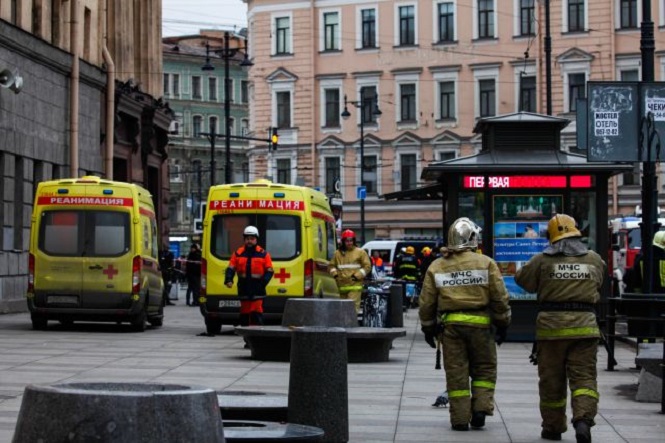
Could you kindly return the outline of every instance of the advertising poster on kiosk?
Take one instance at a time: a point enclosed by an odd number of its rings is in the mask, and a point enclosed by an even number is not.
[[[563,197],[550,195],[495,195],[493,200],[494,258],[503,274],[505,283],[511,300],[536,300],[536,294],[528,293],[516,284],[514,277],[517,271],[533,256],[543,251],[548,244],[547,233],[547,226],[549,219],[563,208]]]

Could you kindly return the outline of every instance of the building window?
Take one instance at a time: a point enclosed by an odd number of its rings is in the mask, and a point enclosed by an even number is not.
[[[277,128],[291,128],[291,96],[290,91],[279,91],[275,93],[277,105]]]
[[[181,167],[177,160],[170,164],[170,181],[173,182],[182,182]]]
[[[633,169],[631,172],[627,172],[622,174],[623,181],[623,185],[641,185],[640,179],[641,171],[640,167],[640,163],[636,163],[633,167]]]
[[[92,21],[91,10],[85,6],[84,10],[83,37],[83,54],[85,59],[89,60],[91,53],[91,45],[92,41],[91,32],[91,23]],[[39,34],[39,31],[34,33]]]
[[[193,137],[200,137],[202,130],[201,132],[202,122],[202,117],[200,116],[194,116],[192,120],[192,131]]]
[[[520,36],[528,36],[535,35],[535,0],[520,0]]]
[[[209,100],[213,101],[217,101],[217,78],[213,77],[210,77],[208,82],[209,96]]]
[[[199,76],[192,76],[192,97],[195,99],[201,99],[202,97],[201,84],[201,77]]]
[[[338,88],[332,89],[325,89],[325,127],[340,127],[340,92]]]
[[[409,121],[416,121],[416,85],[412,83],[408,84],[400,84],[400,121],[404,122]]]
[[[327,12],[323,14],[324,24],[324,50],[328,51],[339,50],[339,12]]]
[[[291,184],[291,163],[290,159],[277,159],[276,163],[277,173],[277,182],[284,184]]]
[[[173,88],[172,92],[172,96],[175,97],[179,97],[180,95],[180,83],[179,85],[180,75],[178,74],[173,74],[172,77],[172,88]]]
[[[494,0],[478,0],[478,34],[479,38],[494,38]]]
[[[248,136],[249,134],[249,121],[246,119],[241,119],[241,135],[244,136]]]
[[[362,186],[365,186],[367,195],[377,195],[377,156],[371,155],[373,156],[364,156],[363,163],[364,167],[363,174],[363,179]]]
[[[438,160],[441,161],[445,161],[455,159],[456,157],[455,151],[441,151],[438,156]]]
[[[325,157],[325,192],[328,194],[333,194],[337,193],[335,186],[336,182],[340,179],[340,161],[339,157]]]
[[[235,118],[231,117],[229,117],[227,121],[228,121],[228,127],[225,131],[224,134],[226,134],[227,133],[232,135],[235,134]]]
[[[405,190],[414,189],[417,187],[417,175],[416,154],[405,154],[400,156],[401,169],[400,173],[401,181],[401,190]]]
[[[415,6],[399,6],[399,45],[415,45]]]
[[[241,103],[245,104],[249,102],[249,82],[245,80],[241,80]]]
[[[211,116],[209,119],[209,132],[219,134],[218,125],[218,118],[215,116]]]
[[[490,117],[496,115],[496,108],[495,104],[496,98],[495,79],[486,79],[484,80],[479,80],[478,84],[479,88],[480,110],[480,117]]]
[[[637,0],[620,0],[620,9],[621,29],[633,28],[631,29],[637,28]]]
[[[278,55],[291,54],[290,41],[290,17],[279,17],[275,19],[276,39],[276,44],[275,53]]]
[[[376,9],[361,9],[362,27],[362,48],[376,48]]]
[[[530,112],[536,112],[536,76],[521,76],[520,81],[520,94],[519,111]]]
[[[628,70],[622,70],[620,73],[620,79],[621,81],[632,82],[637,82],[640,80],[639,77],[639,70],[637,69],[630,69]]]
[[[455,82],[451,81],[447,81],[443,82],[439,82],[440,103],[439,108],[440,108],[439,117],[442,120],[450,120],[456,118],[455,111]]]
[[[362,114],[361,116],[363,124],[375,124],[377,118],[374,114],[374,110],[378,108],[378,102],[377,91],[376,86],[365,86],[360,89],[360,97],[362,109]]]
[[[170,91],[170,85],[169,81],[170,79],[170,75],[168,74],[163,74],[163,92],[164,96],[168,96]]]
[[[439,31],[438,42],[441,43],[454,41],[454,6],[452,2],[438,3],[438,19]]]
[[[573,74],[569,74],[568,79],[569,101],[569,112],[576,112],[577,108],[577,98],[585,98],[586,80],[586,75],[583,73],[577,73]]]
[[[568,32],[580,32],[585,30],[585,22],[584,18],[585,0],[568,0]]]

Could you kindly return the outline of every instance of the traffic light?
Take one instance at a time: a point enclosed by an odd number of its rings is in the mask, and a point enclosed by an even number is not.
[[[277,128],[271,128],[270,143],[270,150],[272,151],[276,151],[278,146],[278,135]]]

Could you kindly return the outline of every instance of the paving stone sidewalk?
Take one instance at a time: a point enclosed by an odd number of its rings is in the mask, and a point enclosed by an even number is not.
[[[184,306],[184,298],[180,297],[175,306],[167,306],[164,328],[150,328],[144,333],[132,333],[128,325],[102,324],[77,324],[68,328],[50,321],[48,331],[32,331],[28,314],[0,315],[0,442],[11,442],[24,388],[29,384],[47,384],[82,381],[175,383],[206,386],[218,390],[244,390],[288,394],[289,363],[252,361],[240,338],[228,327],[224,327],[222,335],[214,337],[198,336],[205,328],[197,308]],[[416,310],[410,310],[405,317],[406,337],[395,340],[389,363],[348,364],[350,442],[541,442],[537,387],[537,369],[528,362],[531,343],[505,343],[499,349],[499,372],[494,416],[488,417],[485,429],[457,433],[450,429],[448,409],[431,407],[437,395],[444,389],[444,371],[434,369],[435,355],[421,337]],[[592,434],[595,442],[664,442],[665,416],[660,414],[660,404],[635,402],[634,397],[638,375],[634,362],[635,350],[627,344],[617,343],[616,356],[619,364],[615,372],[605,372],[606,352],[600,347],[599,368],[600,412]],[[572,426],[562,441],[575,442]]]

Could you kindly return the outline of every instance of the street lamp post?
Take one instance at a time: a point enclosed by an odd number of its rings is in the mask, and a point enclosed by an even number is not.
[[[350,104],[360,110],[360,186],[364,186],[364,171],[365,167],[364,156],[364,120],[363,110],[365,104],[374,105],[372,108],[372,116],[378,117],[382,114],[375,101],[376,97],[373,99],[364,98],[363,100],[355,101],[348,101],[346,94],[344,97],[344,109],[341,115],[346,121],[351,115],[348,109],[347,105]],[[360,196],[360,239],[361,245],[365,243],[365,196]]]
[[[224,48],[212,49],[206,41],[206,62],[202,68],[203,71],[213,71],[215,68],[210,61],[210,52],[212,51],[224,60],[224,107],[225,131],[224,135],[225,139],[225,183],[229,185],[232,181],[231,166],[231,128],[230,109],[231,83],[229,68],[229,60],[240,52],[240,48],[229,48],[230,33],[228,31],[224,33]],[[215,158],[214,151],[216,134],[214,128],[209,134],[205,134],[211,139],[211,186],[214,186],[215,176]],[[248,58],[247,44],[245,43],[244,59],[239,65],[244,68],[254,65]]]

